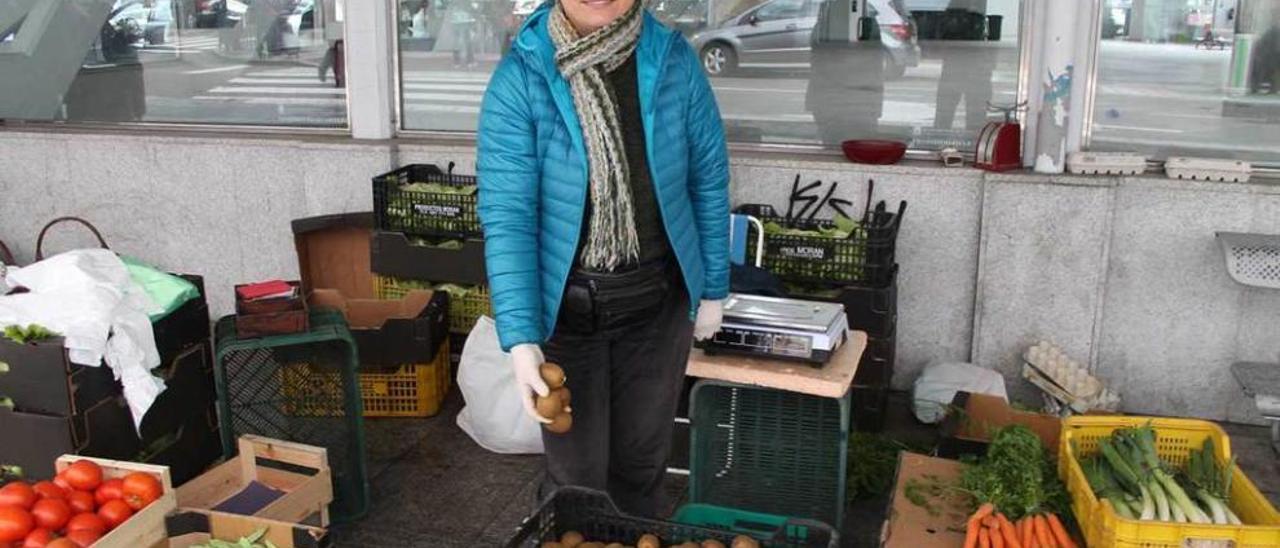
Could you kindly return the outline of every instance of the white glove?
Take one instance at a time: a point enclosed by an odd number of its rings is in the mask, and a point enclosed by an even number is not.
[[[702,341],[713,337],[720,329],[723,317],[723,301],[719,300],[702,300],[697,313],[694,328],[694,338],[698,341]]]
[[[549,388],[541,377],[540,368],[545,360],[539,345],[527,343],[514,346],[511,350],[512,361],[517,390],[520,395],[526,414],[537,422],[546,424],[552,421],[539,415],[536,410],[535,405],[534,394],[546,397],[549,393]]]

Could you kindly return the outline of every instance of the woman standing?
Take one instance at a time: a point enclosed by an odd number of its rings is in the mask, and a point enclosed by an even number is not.
[[[542,494],[569,483],[608,491],[626,511],[655,516],[691,339],[708,337],[718,330],[728,288],[729,171],[722,124],[712,91],[688,42],[647,13],[636,0],[555,0],[532,13],[490,81],[483,104],[478,137],[479,209],[485,233],[488,274],[501,346],[511,354],[526,411],[538,421],[532,398],[549,393],[538,372],[545,358],[564,367],[572,394],[573,428],[566,434],[544,433],[548,472]]]

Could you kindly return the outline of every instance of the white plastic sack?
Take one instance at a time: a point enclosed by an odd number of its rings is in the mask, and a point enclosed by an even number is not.
[[[494,321],[486,316],[481,316],[469,335],[461,356],[457,380],[466,404],[456,419],[457,425],[479,445],[492,452],[506,454],[539,454],[544,452],[539,424],[526,415],[518,395],[510,355],[501,351]]]
[[[23,268],[8,268],[7,285],[25,287],[31,292],[0,296],[0,326],[37,324],[63,335],[70,362],[98,367],[104,360],[123,385],[123,392],[137,426],[156,398],[165,388],[163,381],[150,374],[150,370],[161,363],[148,315],[158,307],[130,277],[124,264],[111,250],[92,249],[66,252]]]
[[[913,410],[917,419],[925,423],[939,423],[945,416],[948,408],[958,391],[995,396],[1007,400],[1007,395],[1003,376],[996,371],[967,363],[935,362],[929,364],[915,381],[913,391]]]

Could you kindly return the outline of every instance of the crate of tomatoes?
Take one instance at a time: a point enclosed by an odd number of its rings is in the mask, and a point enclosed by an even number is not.
[[[165,516],[176,507],[176,498],[172,486],[168,467],[69,455],[64,455],[56,460],[57,473],[54,478],[29,482],[16,479],[0,487],[0,547],[105,548],[151,546],[166,539]]]

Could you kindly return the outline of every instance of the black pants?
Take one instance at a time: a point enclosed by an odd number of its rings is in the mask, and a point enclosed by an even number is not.
[[[650,317],[627,326],[590,333],[566,333],[559,327],[544,347],[545,358],[564,367],[572,399],[573,428],[563,436],[543,431],[547,462],[547,474],[540,491],[543,498],[562,485],[576,485],[607,491],[622,510],[643,516],[656,516],[662,507],[661,487],[669,454],[674,420],[692,338],[688,293],[676,269],[661,307]]]

